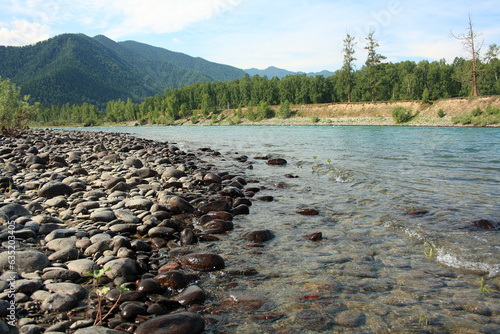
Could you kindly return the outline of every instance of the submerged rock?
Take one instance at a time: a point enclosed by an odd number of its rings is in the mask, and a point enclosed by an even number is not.
[[[199,314],[191,312],[181,312],[173,314],[163,315],[144,322],[137,329],[135,333],[140,334],[197,334],[202,332],[205,327],[205,320]]]
[[[197,253],[195,254],[189,254],[184,256],[179,259],[182,265],[191,269],[202,271],[213,271],[222,269],[226,266],[222,257],[216,254],[208,253]]]

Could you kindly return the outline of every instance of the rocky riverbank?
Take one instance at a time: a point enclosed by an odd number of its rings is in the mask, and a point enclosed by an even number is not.
[[[251,198],[261,188],[241,176],[215,170],[213,166],[203,162],[203,156],[219,156],[218,152],[205,147],[196,154],[184,152],[172,144],[151,141],[118,134],[40,129],[31,131],[17,138],[0,137],[0,215],[2,248],[0,255],[0,333],[16,332],[27,333],[118,333],[124,331],[131,333],[200,333],[210,323],[217,322],[210,315],[217,312],[211,303],[215,296],[204,288],[204,281],[224,276],[256,274],[254,269],[234,266],[217,253],[217,241],[232,230],[234,216],[250,214]],[[269,231],[256,231],[241,237],[255,246],[273,236]]]

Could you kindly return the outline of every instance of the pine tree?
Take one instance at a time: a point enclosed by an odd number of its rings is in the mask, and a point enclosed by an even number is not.
[[[368,83],[371,89],[372,102],[375,102],[376,88],[380,82],[379,73],[379,66],[386,57],[376,52],[379,46],[378,42],[374,36],[375,32],[372,30],[366,38],[368,44],[364,47],[368,52],[368,56],[365,63],[367,72],[368,79]]]
[[[351,100],[351,97],[354,84],[354,74],[355,70],[354,65],[354,61],[357,59],[353,56],[355,52],[354,47],[357,43],[353,41],[356,38],[348,33],[346,37],[343,41],[344,45],[343,51],[344,55],[343,65],[340,74],[339,82],[341,86],[341,91],[347,94],[347,100],[350,104]]]

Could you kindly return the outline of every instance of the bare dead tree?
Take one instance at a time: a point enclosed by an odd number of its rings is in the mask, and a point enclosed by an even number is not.
[[[463,34],[455,35],[452,31],[451,34],[456,39],[461,41],[464,47],[465,51],[469,52],[471,56],[472,70],[471,68],[472,84],[472,94],[474,98],[478,96],[477,82],[478,76],[478,65],[479,55],[481,48],[483,44],[483,41],[478,42],[478,38],[480,35],[474,29],[471,15],[469,13],[468,21],[468,25],[466,30]]]

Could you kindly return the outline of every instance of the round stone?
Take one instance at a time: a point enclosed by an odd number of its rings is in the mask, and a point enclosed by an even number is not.
[[[200,333],[204,330],[205,324],[203,317],[196,313],[190,312],[181,312],[173,314],[163,315],[144,322],[137,329],[135,333],[138,334],[178,334],[185,333],[196,334]]]

